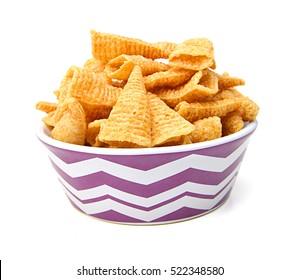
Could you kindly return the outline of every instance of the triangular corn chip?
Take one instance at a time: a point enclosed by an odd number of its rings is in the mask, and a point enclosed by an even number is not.
[[[141,55],[145,57],[154,59],[161,58],[168,58],[170,52],[157,47],[147,42],[138,39],[115,35],[114,34],[98,32],[91,30],[92,44],[92,50],[93,56],[97,59],[101,60],[102,62],[107,63],[111,59],[116,57],[122,54],[135,55]]]
[[[88,124],[86,134],[86,142],[90,145],[95,147],[96,145],[97,147],[101,146],[101,142],[97,139],[100,132],[101,128],[107,121],[107,119],[99,119],[101,120],[96,120]]]
[[[134,67],[126,85],[120,95],[109,116],[108,120],[101,129],[98,139],[102,142],[104,142],[112,146],[123,147],[151,147],[151,125],[149,104],[144,84],[140,67],[138,65]]]
[[[55,122],[53,117],[55,112],[56,111],[51,111],[53,112],[49,112],[48,115],[42,118],[43,123],[46,125],[49,130],[52,130],[55,125]]]
[[[170,55],[169,60],[169,65],[173,66],[197,71],[212,67],[215,68],[214,53],[213,45],[211,41],[205,38],[194,38],[185,41],[182,43],[178,44],[174,50]]]
[[[107,78],[106,73],[103,72],[99,74],[93,72],[88,69],[72,66],[68,71],[62,83],[62,88],[63,98],[60,94],[59,100],[59,104],[63,102],[63,100],[70,97],[75,98],[80,102],[84,109],[87,117],[87,122],[90,122],[96,119],[107,118],[113,106],[116,102],[119,95],[122,89],[112,86],[110,80]],[[57,119],[56,115],[54,119]]]
[[[150,103],[151,121],[152,133],[151,131],[152,138],[152,142],[153,146],[158,146],[166,143],[180,140],[182,136],[188,135],[190,133],[195,129],[193,125],[182,117],[176,112],[165,104],[161,99],[154,94],[149,93],[148,98]]]
[[[66,98],[68,93],[69,87],[73,77],[74,73],[78,67],[74,66],[71,66],[67,71],[65,75],[61,81],[59,90],[56,90],[55,93],[57,97],[58,101],[59,104],[63,102]]]
[[[86,131],[86,120],[84,111],[82,107],[78,101],[74,98],[67,98],[61,106],[61,117],[56,123],[51,133],[51,134],[54,139],[73,144],[84,145],[85,141]]]

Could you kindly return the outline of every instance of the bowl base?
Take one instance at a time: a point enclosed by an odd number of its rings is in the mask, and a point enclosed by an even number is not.
[[[163,225],[179,223],[192,220],[206,215],[217,210],[226,203],[226,202],[229,198],[229,196],[231,191],[231,189],[218,205],[211,209],[203,212],[203,213],[192,216],[186,217],[186,218],[170,220],[157,222],[122,222],[105,219],[101,218],[88,214],[84,212],[73,203],[67,195],[67,197],[73,207],[79,212],[85,216],[91,217],[93,219],[100,221],[119,225],[140,226],[148,226]]]

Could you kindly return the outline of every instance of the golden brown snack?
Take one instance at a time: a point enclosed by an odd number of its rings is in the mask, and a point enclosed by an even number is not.
[[[178,113],[190,122],[194,122],[200,119],[206,118],[214,116],[218,116],[220,117],[224,116],[228,113],[238,109],[241,106],[243,99],[235,98],[237,99],[228,99],[206,102],[200,102],[188,103],[184,101],[179,103],[175,108]]]
[[[218,73],[213,72],[215,76],[216,75],[218,79],[218,81],[219,89],[221,90],[235,87],[236,86],[240,86],[245,85],[245,81],[243,79],[235,77],[231,77],[227,72],[225,72],[221,75],[217,74]]]
[[[105,67],[105,64],[101,61],[93,57],[93,58],[87,60],[84,65],[84,68],[98,74],[102,73]]]
[[[115,104],[122,89],[112,86],[106,75],[104,72],[97,74],[87,69],[82,68],[78,67],[71,67],[68,71],[65,78],[63,80],[63,91],[62,91],[64,98],[71,97],[77,99],[81,104],[84,108],[88,123],[96,119],[107,118],[114,104]],[[63,101],[62,94],[59,97],[59,104]]]
[[[162,49],[166,51],[170,54],[171,54],[172,50],[173,52],[177,45],[178,44],[171,42],[166,41],[162,41],[158,42],[152,43],[152,45],[160,49]]]
[[[229,113],[238,110],[240,110],[243,121],[254,121],[259,111],[259,106],[252,100],[247,97],[241,98],[233,98],[223,99],[212,101],[200,102],[196,102],[188,103],[184,101],[179,103],[175,108],[178,113],[191,122],[204,118],[215,116],[224,117]]]
[[[42,111],[46,113],[49,113],[55,111],[57,108],[57,103],[49,102],[45,101],[41,101],[37,103],[36,104],[36,109]]]
[[[55,124],[54,128],[51,132],[52,137],[57,140],[73,144],[84,145],[85,141],[86,129],[86,120],[84,111],[82,107],[78,101],[74,98],[67,98],[61,106],[60,117]]]
[[[173,88],[186,82],[195,74],[195,71],[177,68],[170,68],[169,70],[165,71],[156,72],[156,73],[144,77],[144,81],[146,89],[150,91],[152,91],[158,88],[169,87],[169,88]]]
[[[151,122],[151,129],[152,146],[158,146],[170,142],[176,142],[181,140],[183,136],[187,135],[195,129],[194,126],[183,118],[176,112],[170,108],[158,97],[154,94],[149,93],[148,96],[150,104]]]
[[[55,111],[51,111],[53,112],[49,112],[48,115],[42,118],[43,123],[45,124],[50,131],[54,128],[55,124],[54,118],[53,118]]]
[[[101,146],[101,142],[97,139],[101,129],[101,125],[102,127],[107,121],[107,119],[100,119],[89,123],[87,127],[86,136],[86,143],[87,143],[91,146],[96,146],[100,147]]]
[[[161,49],[150,43],[134,38],[130,38],[113,34],[98,32],[91,30],[92,46],[92,53],[95,58],[100,60],[105,63],[114,58],[122,54],[135,55],[142,55],[147,58],[155,59],[160,58],[168,58],[169,54],[169,51]]]
[[[222,127],[221,120],[219,117],[215,116],[214,117],[210,117],[202,119],[199,120],[193,123],[195,127],[195,131],[188,135],[192,143],[202,142],[219,138],[222,136]]]
[[[228,99],[241,98],[245,98],[245,96],[237,90],[234,88],[228,88],[230,89],[225,89],[221,90],[214,95],[210,96],[209,97],[204,100],[206,101],[214,101]]]
[[[153,59],[146,58],[140,55],[124,55],[124,54],[110,60],[105,66],[105,70],[109,78],[123,80],[127,80],[133,69],[135,65],[140,65],[143,76],[146,76],[153,73],[161,71],[166,71],[171,67],[166,64],[152,60]]]
[[[214,54],[214,50],[213,45],[211,41],[205,38],[195,38],[184,41],[183,43],[178,44],[174,50],[170,55],[169,59],[169,63],[171,66],[178,67],[186,69],[198,71],[209,68],[215,68]]]
[[[163,147],[172,146],[181,145],[192,144],[192,143],[188,135],[183,135],[185,136],[177,137],[173,138],[172,140],[168,141],[163,144],[159,145],[159,147]]]
[[[154,93],[171,107],[174,108],[178,103],[183,101],[192,102],[200,100],[210,95],[213,95],[218,92],[218,81],[216,77],[212,75],[207,71],[203,70],[198,72],[185,84],[181,86],[177,87],[173,89],[166,88],[158,89],[152,92]]]
[[[242,110],[238,110],[229,113],[225,116],[221,118],[222,126],[222,136],[226,136],[237,132],[241,130],[244,126],[244,122],[242,116]]]
[[[254,101],[247,97],[245,97],[241,105],[242,113],[242,115],[241,115],[244,121],[246,121],[253,122],[257,116],[260,108],[259,107]]]
[[[99,140],[115,147],[151,147],[151,126],[150,111],[148,99],[146,92],[140,67],[136,64],[126,84],[110,114],[107,122],[103,126],[98,137]]]
[[[74,66],[70,66],[65,75],[61,81],[59,89],[54,91],[55,94],[58,100],[58,102],[59,104],[63,102],[66,98],[68,93],[70,83],[71,83],[74,73],[78,67]]]
[[[179,44],[168,42],[149,43],[142,40],[106,33],[98,32],[91,30],[93,57],[85,62],[83,67],[71,66],[61,81],[59,89],[53,91],[57,98],[57,103],[43,101],[36,103],[36,108],[48,114],[42,120],[56,138],[71,142],[82,143],[82,139],[71,139],[83,126],[82,118],[84,115],[87,126],[84,144],[96,147],[145,147],[179,145],[191,143],[190,134],[194,141],[206,141],[218,136],[221,117],[224,136],[237,132],[244,127],[244,122],[250,122],[254,121],[259,111],[259,106],[252,100],[240,93],[235,87],[246,84],[243,79],[230,76],[226,71],[221,75],[212,70],[216,68],[213,45],[211,41],[205,38],[191,38]],[[191,129],[196,127],[192,122],[201,128],[198,132],[191,133]],[[74,122],[77,117],[81,124],[77,127]],[[199,135],[201,129],[204,135],[201,139]],[[210,132],[204,131],[204,124]]]

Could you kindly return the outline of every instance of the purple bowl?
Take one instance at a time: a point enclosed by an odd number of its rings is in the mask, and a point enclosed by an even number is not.
[[[88,147],[65,143],[52,139],[46,127],[42,125],[37,134],[40,141],[44,144],[48,151],[49,157],[67,196],[74,207],[88,215],[102,220],[125,224],[155,224],[177,222],[197,217],[206,214],[222,205],[229,196],[235,181],[249,142],[250,137],[257,127],[257,121],[250,123],[246,123],[244,128],[240,132],[218,139],[200,143],[168,147],[120,149]]]

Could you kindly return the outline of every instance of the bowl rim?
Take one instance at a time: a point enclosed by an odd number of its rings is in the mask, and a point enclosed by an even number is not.
[[[73,144],[67,143],[54,139],[50,136],[50,132],[48,128],[41,122],[37,130],[36,134],[39,140],[51,146],[66,150],[79,152],[92,154],[107,155],[135,155],[158,154],[184,152],[194,150],[204,149],[212,147],[217,146],[231,142],[241,138],[254,132],[258,125],[258,121],[256,119],[252,122],[246,122],[243,129],[233,134],[216,139],[203,142],[174,146],[157,147],[143,148],[114,148],[98,147],[84,146]]]

